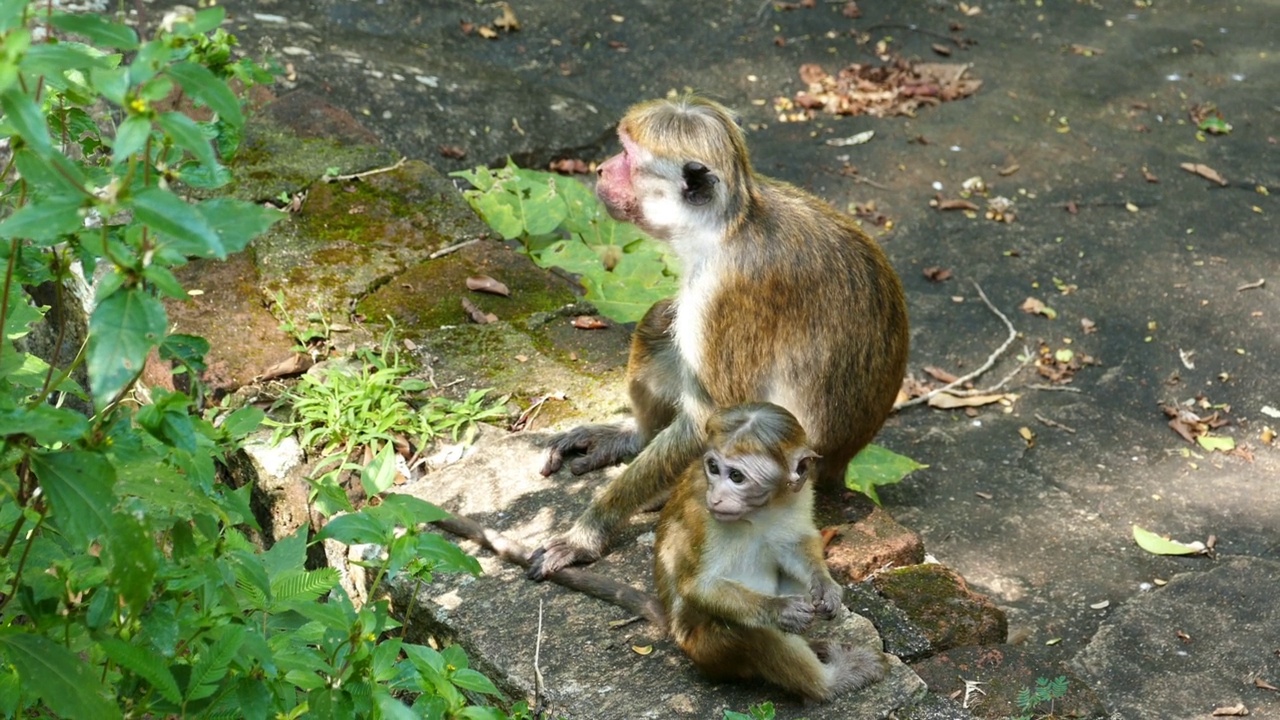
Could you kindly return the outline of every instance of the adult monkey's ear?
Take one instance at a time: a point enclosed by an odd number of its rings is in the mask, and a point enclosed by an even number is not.
[[[685,164],[682,169],[683,183],[682,194],[686,201],[695,206],[701,206],[710,202],[714,197],[714,188],[721,180],[707,167],[700,162],[692,161]]]

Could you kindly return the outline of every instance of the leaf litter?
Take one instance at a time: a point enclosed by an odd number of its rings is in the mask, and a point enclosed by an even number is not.
[[[917,109],[967,97],[974,94],[982,85],[982,80],[969,76],[970,65],[965,63],[925,63],[894,57],[885,65],[856,63],[848,65],[832,74],[816,63],[803,64],[798,71],[805,88],[791,98],[779,98],[774,102],[782,122],[812,120],[819,113],[842,116],[867,115],[875,117],[914,116]]]

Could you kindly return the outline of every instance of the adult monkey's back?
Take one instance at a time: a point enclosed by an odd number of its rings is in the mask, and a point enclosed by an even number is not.
[[[617,128],[623,150],[600,166],[597,193],[615,219],[631,222],[656,238],[669,242],[683,263],[682,286],[675,300],[657,303],[635,328],[628,369],[634,424],[583,426],[553,439],[544,475],[557,471],[567,455],[582,455],[569,464],[576,474],[634,457],[634,462],[593,500],[568,533],[550,540],[535,556],[529,575],[538,579],[567,565],[594,561],[603,553],[610,535],[637,509],[662,493],[702,451],[705,423],[714,409],[752,402],[776,402],[798,418],[820,458],[817,491],[839,492],[849,460],[873,438],[889,413],[905,372],[908,344],[908,321],[901,283],[879,247],[848,217],[813,195],[753,172],[742,133],[730,111],[710,100],[694,97],[646,102],[630,109]]]

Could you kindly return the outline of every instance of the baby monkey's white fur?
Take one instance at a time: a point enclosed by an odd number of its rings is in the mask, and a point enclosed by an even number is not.
[[[847,613],[841,602],[842,589],[826,568],[821,538],[813,518],[813,488],[807,477],[816,457],[806,445],[803,431],[793,416],[780,406],[758,402],[715,412],[707,424],[708,448],[703,460],[689,465],[659,521],[655,558],[655,582],[668,616],[672,636],[703,673],[716,680],[763,679],[811,700],[825,700],[841,692],[862,687],[884,676],[888,665],[882,653],[827,641],[809,641],[799,635],[817,618],[832,619]]]

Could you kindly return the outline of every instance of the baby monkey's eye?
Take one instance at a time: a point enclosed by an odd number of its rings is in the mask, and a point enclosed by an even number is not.
[[[737,469],[732,469],[729,473],[729,477],[730,481],[736,484],[740,484],[744,482],[746,478],[743,472]]]
[[[706,461],[706,467],[707,471],[710,475],[717,476],[720,474],[720,469],[718,463],[714,459],[708,458]]]

